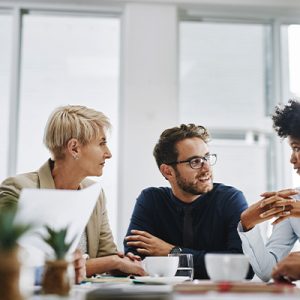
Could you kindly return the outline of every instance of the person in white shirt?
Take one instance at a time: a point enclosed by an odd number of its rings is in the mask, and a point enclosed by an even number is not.
[[[300,272],[298,272],[299,276],[295,276],[294,266],[291,271],[290,264],[291,259],[295,260],[295,257],[287,259],[276,265],[288,255],[295,243],[300,238],[300,190],[294,189],[287,189],[276,192],[267,192],[262,194],[262,199],[256,203],[252,205],[241,214],[241,219],[238,225],[238,232],[242,241],[243,250],[258,277],[264,281],[268,281],[272,276],[277,281],[282,279],[293,280],[300,279]],[[282,107],[277,106],[275,112],[272,118],[273,122],[273,126],[280,138],[287,138],[292,151],[290,161],[299,176],[300,174],[300,103],[294,100],[289,100],[288,104]],[[272,233],[266,244],[264,244],[259,228],[255,225],[275,217],[277,219],[271,224],[275,225]],[[300,255],[298,255],[299,261],[298,268],[300,264]],[[289,267],[287,272],[287,263]]]

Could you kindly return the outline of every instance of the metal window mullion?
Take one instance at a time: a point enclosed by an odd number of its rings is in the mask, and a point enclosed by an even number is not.
[[[16,174],[17,162],[18,136],[19,126],[19,117],[20,95],[20,84],[21,62],[21,50],[22,28],[22,10],[19,8],[14,8],[13,13],[13,32],[12,45],[11,68],[10,95],[9,128],[8,158],[7,171],[8,176]]]
[[[274,86],[273,84],[274,92],[274,104],[282,103],[282,89],[281,68],[281,22],[277,20],[273,21],[272,31],[273,53],[273,78]]]
[[[264,34],[264,41],[265,73],[265,113],[264,111],[265,117],[266,117],[270,116],[274,108],[274,92],[275,94],[274,87],[274,79],[275,75],[274,70],[274,49],[273,40],[274,42],[273,33],[273,26],[271,23],[270,26],[265,27]]]
[[[274,95],[273,110],[274,112],[274,106],[284,102],[283,96],[282,75],[282,67],[281,38],[281,29],[282,23],[278,20],[274,20],[272,27],[273,56],[273,91]],[[274,185],[275,183],[275,188],[278,188],[284,186],[286,173],[284,172],[285,168],[285,163],[283,158],[284,152],[283,145],[277,137],[273,141],[273,146],[275,150],[273,158],[273,162],[269,162],[275,166],[275,174],[273,180]],[[273,174],[268,174],[271,176]]]

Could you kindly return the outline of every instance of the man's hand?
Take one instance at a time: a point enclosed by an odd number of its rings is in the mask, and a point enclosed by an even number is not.
[[[252,229],[256,225],[270,219],[274,217],[278,217],[272,224],[277,224],[286,218],[291,216],[291,211],[297,203],[291,196],[298,194],[298,191],[291,189],[287,189],[276,192],[267,192],[262,194],[263,199],[252,205],[245,210],[241,215],[241,223],[245,231]],[[300,206],[298,212],[300,217]],[[295,215],[296,213],[296,207],[295,209]]]
[[[272,277],[276,282],[289,281],[289,282],[300,279],[300,252],[295,252],[291,253],[285,258],[277,264],[274,268],[272,272]]]
[[[168,243],[156,237],[145,231],[135,230],[131,230],[132,235],[126,237],[125,240],[127,241],[127,245],[131,247],[135,247],[137,250],[137,252],[143,255],[150,256],[164,256],[169,254],[174,245]]]
[[[86,260],[83,258],[82,253],[79,249],[77,249],[74,254],[74,261],[73,261],[75,272],[75,281],[77,285],[79,283],[86,278],[86,265],[85,267]]]

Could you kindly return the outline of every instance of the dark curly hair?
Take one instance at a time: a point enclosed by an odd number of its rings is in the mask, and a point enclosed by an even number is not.
[[[175,127],[167,129],[163,131],[159,139],[158,143],[154,146],[153,154],[156,160],[158,167],[163,163],[168,164],[171,162],[177,161],[178,153],[176,146],[177,143],[187,138],[191,138],[196,137],[201,138],[206,144],[209,140],[210,136],[206,128],[200,125],[191,124],[185,125],[187,124],[181,124],[180,127]]]
[[[285,138],[289,136],[291,136],[295,138],[300,138],[300,103],[297,101],[292,99],[287,102],[289,103],[284,106],[278,106],[275,108],[275,112],[272,117],[273,123],[273,127],[277,133],[279,137]]]

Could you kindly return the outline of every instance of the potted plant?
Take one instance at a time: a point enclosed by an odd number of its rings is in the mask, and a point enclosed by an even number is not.
[[[43,239],[54,251],[54,259],[47,259],[45,265],[45,269],[42,284],[43,293],[48,294],[55,294],[64,296],[69,294],[71,288],[72,282],[70,275],[69,269],[70,263],[66,256],[69,249],[73,241],[69,243],[66,242],[67,228],[62,229],[56,231],[46,225],[46,228],[48,235],[47,237],[43,237]]]
[[[20,273],[20,264],[18,256],[19,247],[17,243],[18,239],[26,232],[30,229],[31,225],[23,225],[14,223],[16,209],[4,209],[0,211],[0,299],[11,300],[18,300],[22,299],[20,291],[19,283]]]

